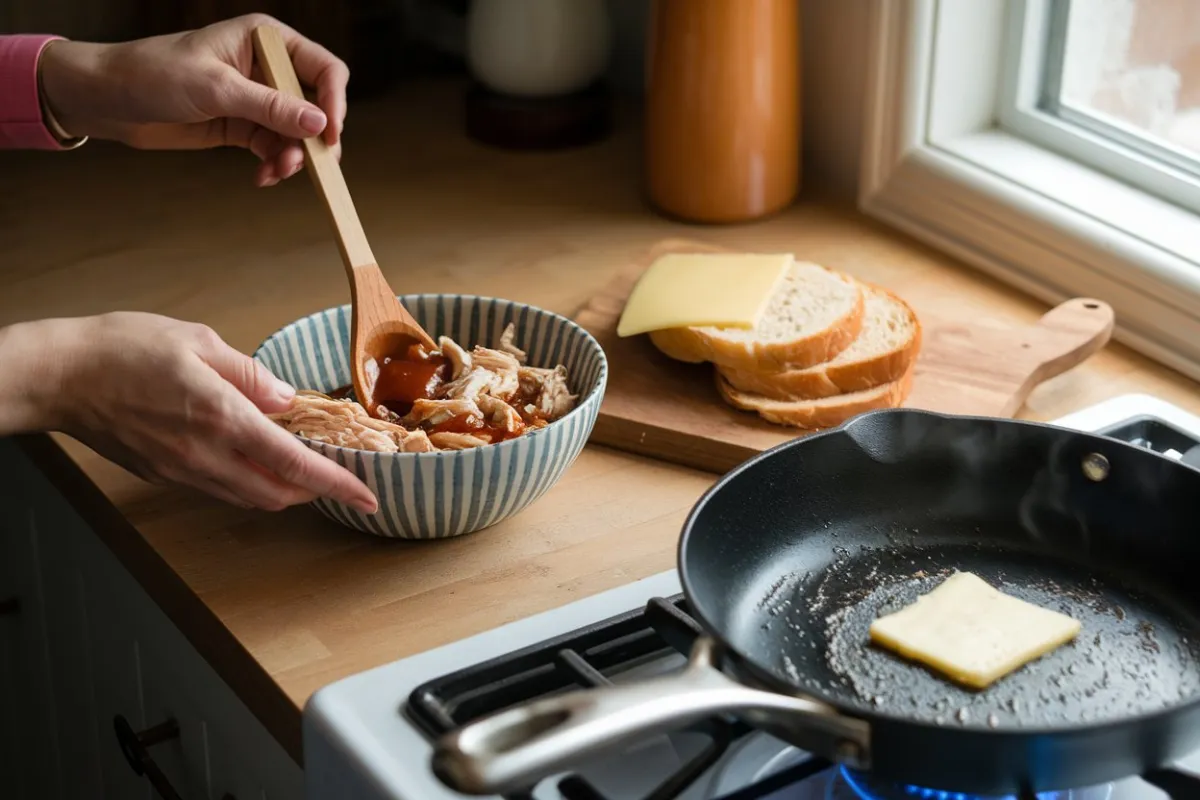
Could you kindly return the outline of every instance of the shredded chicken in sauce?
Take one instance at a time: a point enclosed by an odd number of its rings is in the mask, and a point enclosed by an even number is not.
[[[326,395],[315,391],[299,391],[290,409],[270,417],[291,433],[316,441],[349,448],[382,452],[425,452],[473,448],[514,438],[561,418],[574,408],[578,396],[570,392],[565,367],[539,368],[526,365],[527,354],[514,344],[515,327],[510,324],[501,336],[498,350],[477,346],[469,351],[447,337],[439,337],[436,352],[414,346],[402,361],[382,365],[381,376],[392,374],[388,405],[378,404],[378,419],[352,398]]]

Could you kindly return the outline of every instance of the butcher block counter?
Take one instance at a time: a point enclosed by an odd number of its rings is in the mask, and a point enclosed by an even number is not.
[[[268,514],[234,508],[181,489],[149,486],[67,438],[37,436],[20,439],[20,448],[211,668],[292,758],[301,761],[301,709],[315,689],[349,675],[670,568],[682,520],[715,476],[590,445],[553,490],[520,515],[480,534],[439,542],[385,541],[339,527],[305,507]],[[919,307],[1032,322],[1047,308],[811,190],[791,209],[762,223],[704,229],[667,221],[649,210],[640,194],[637,120],[623,117],[613,138],[597,146],[553,154],[508,154],[473,144],[461,133],[459,93],[435,84],[403,88],[389,97],[355,105],[349,114],[343,166],[375,253],[392,286],[399,292],[464,292],[512,298],[571,315],[621,267],[659,240],[677,235],[746,250],[791,251],[886,286]],[[322,308],[348,301],[347,283],[321,206],[304,175],[267,191],[252,188],[253,158],[243,152],[145,153],[93,142],[76,152],[48,154],[0,153],[4,191],[0,198],[0,322],[134,308],[204,322],[246,353],[280,325]],[[1113,343],[1082,366],[1036,389],[1020,416],[1045,421],[1118,394],[1145,391],[1200,413],[1195,384]]]

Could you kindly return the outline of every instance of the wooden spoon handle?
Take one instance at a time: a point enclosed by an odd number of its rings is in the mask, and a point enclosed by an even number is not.
[[[363,229],[339,164],[327,144],[318,135],[301,140],[306,158],[306,168],[327,208],[334,226],[340,250],[348,272],[353,281],[355,267],[374,266],[376,262]],[[278,30],[269,24],[254,29],[253,40],[258,61],[268,84],[276,90],[305,99],[286,46]]]

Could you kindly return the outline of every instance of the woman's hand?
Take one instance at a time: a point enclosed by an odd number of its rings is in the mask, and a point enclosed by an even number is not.
[[[299,139],[320,133],[337,154],[346,110],[345,92],[349,74],[347,66],[330,52],[265,14],[250,14],[191,31],[115,44],[55,41],[44,50],[39,67],[44,100],[62,127],[71,135],[111,139],[144,149],[196,149],[230,145],[249,149],[263,161],[256,172],[256,184],[267,187],[296,173],[304,163]],[[265,23],[279,27],[301,83],[316,89],[316,105],[266,87],[254,58],[252,30]]]
[[[24,397],[7,398],[8,414],[26,413],[26,419],[8,419],[9,427],[63,430],[147,481],[186,484],[239,506],[276,510],[323,495],[373,514],[378,504],[369,489],[350,472],[304,445],[263,414],[286,410],[295,391],[252,359],[228,346],[208,327],[150,314],[122,312],[87,318],[44,320],[0,330],[0,363],[8,383],[0,397],[24,383]],[[4,432],[5,416],[0,414],[0,434]]]

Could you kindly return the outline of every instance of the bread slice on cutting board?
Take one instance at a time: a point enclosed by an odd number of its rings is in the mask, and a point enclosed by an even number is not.
[[[886,289],[863,282],[864,310],[861,332],[850,345],[828,361],[805,368],[767,371],[718,366],[718,370],[733,389],[778,400],[815,399],[862,391],[900,380],[913,364],[920,348],[922,329],[916,314],[902,299]]]
[[[860,333],[863,323],[864,299],[861,285],[851,276],[808,262],[794,262],[771,299],[760,323],[753,329],[702,327],[675,328],[650,332],[650,339],[657,348],[671,358],[691,363],[709,362],[734,369],[777,371],[785,368],[802,369],[828,361],[849,347]]]
[[[722,398],[736,408],[757,413],[764,420],[776,424],[812,430],[835,427],[859,414],[879,409],[900,407],[911,390],[914,367],[910,367],[898,380],[865,390],[812,399],[778,400],[734,388],[720,373],[716,373],[717,388]]]
[[[903,405],[909,394],[923,330],[915,313],[901,298],[880,287],[861,282],[850,275],[809,262],[791,263],[753,328],[698,326],[651,330],[648,335],[655,346],[670,358],[691,363],[712,362],[720,398],[736,408],[756,413],[766,421],[780,425],[813,430],[837,426],[860,413]]]

